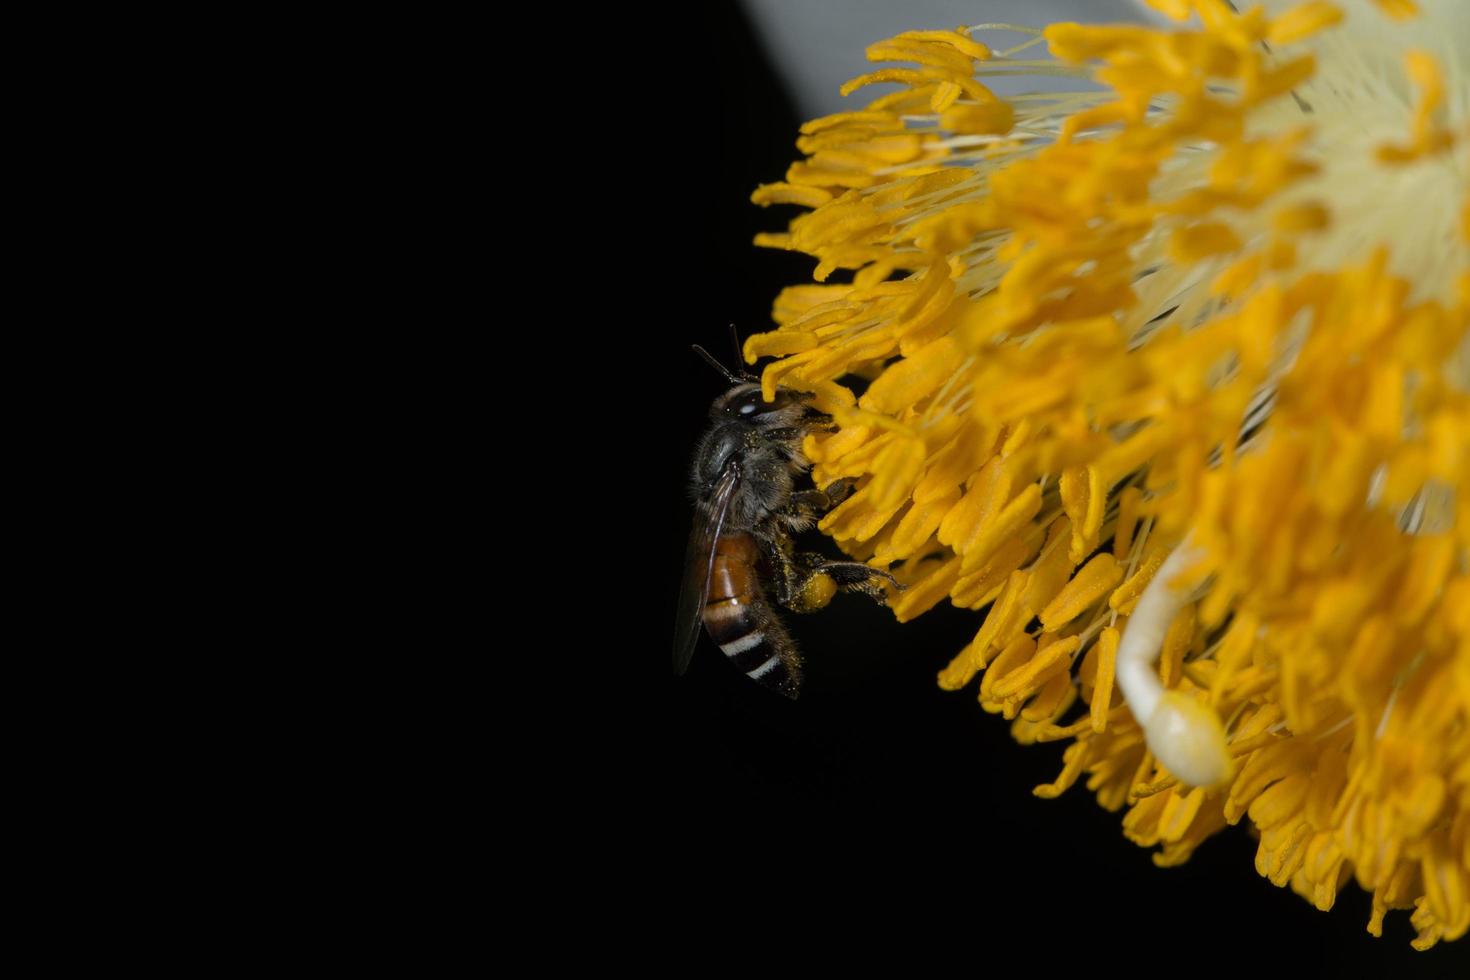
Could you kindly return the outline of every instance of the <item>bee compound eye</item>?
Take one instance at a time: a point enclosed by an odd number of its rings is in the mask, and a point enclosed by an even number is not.
[[[749,418],[767,409],[759,389],[749,392],[740,397],[731,407],[732,413],[739,417]]]

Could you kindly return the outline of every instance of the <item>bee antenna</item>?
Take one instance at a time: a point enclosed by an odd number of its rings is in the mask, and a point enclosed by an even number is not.
[[[702,347],[698,345],[692,345],[692,350],[723,376],[732,384],[740,384],[742,379],[734,374],[726,367],[711,355]]]
[[[734,352],[735,364],[739,366],[743,365],[743,349],[738,336],[738,332],[735,324],[732,321],[729,325]],[[758,377],[742,368],[739,373],[742,380],[753,383],[759,381]]]

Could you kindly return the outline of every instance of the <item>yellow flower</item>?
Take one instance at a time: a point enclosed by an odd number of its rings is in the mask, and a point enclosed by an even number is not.
[[[856,476],[860,488],[820,524],[846,552],[892,571],[907,587],[892,603],[903,622],[944,601],[983,612],[975,638],[938,677],[947,690],[979,682],[980,705],[1007,718],[1021,743],[1070,739],[1062,774],[1036,794],[1053,797],[1081,779],[1162,866],[1184,861],[1207,836],[1246,817],[1260,831],[1257,872],[1327,910],[1349,878],[1373,893],[1373,934],[1388,909],[1413,907],[1418,949],[1470,932],[1470,75],[1470,6],[1449,0],[1275,3],[1237,13],[1223,0],[1153,0],[1180,27],[1005,26],[910,32],[869,48],[871,60],[909,63],[853,79],[845,92],[886,81],[902,86],[857,110],[806,123],[785,181],[758,188],[754,201],[812,209],[757,243],[815,256],[817,283],[786,288],[775,302],[776,330],[749,338],[746,360],[772,357],[762,381],[811,392],[839,426],[807,442],[818,484]],[[1026,72],[1094,78],[1106,90],[996,97],[983,80]]]

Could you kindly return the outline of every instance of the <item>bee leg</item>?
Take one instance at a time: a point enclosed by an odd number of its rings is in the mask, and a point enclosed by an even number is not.
[[[842,478],[829,485],[824,492],[827,499],[829,508],[833,508],[839,505],[850,496],[856,485],[856,480],[852,478]]]
[[[903,591],[905,586],[897,581],[890,573],[872,567],[860,562],[846,561],[825,561],[813,569],[813,574],[826,574],[843,591],[858,592],[882,604],[886,604],[887,595],[875,579],[884,579],[897,591]]]
[[[807,490],[794,493],[785,509],[786,516],[798,525],[806,526],[843,502],[851,494],[856,482],[848,477],[831,483],[825,490]]]
[[[885,579],[900,591],[905,588],[886,572],[854,561],[832,561],[818,553],[801,553],[789,556],[778,552],[773,556],[777,571],[775,584],[778,604],[797,613],[811,612],[824,607],[838,590],[857,592],[886,605],[887,595],[876,580]]]
[[[808,490],[792,494],[789,502],[782,512],[788,523],[795,526],[797,530],[809,528],[812,524],[832,507],[829,497],[820,490]]]

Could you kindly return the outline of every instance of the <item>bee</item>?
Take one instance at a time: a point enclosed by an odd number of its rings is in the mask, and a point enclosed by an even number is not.
[[[817,553],[797,553],[793,536],[811,528],[820,516],[843,501],[853,490],[852,480],[842,480],[823,490],[797,488],[810,465],[800,448],[808,432],[830,430],[832,418],[810,406],[811,395],[777,387],[773,402],[766,402],[756,378],[732,374],[700,347],[694,349],[732,384],[711,406],[709,424],[698,443],[692,465],[691,492],[695,500],[695,517],[679,599],[673,648],[674,673],[684,674],[697,643],[700,624],[740,672],[791,699],[798,697],[803,661],[771,601],[798,613],[823,607],[838,588],[863,593],[883,605],[887,599],[876,578],[902,589],[890,574],[855,561],[832,561]]]

